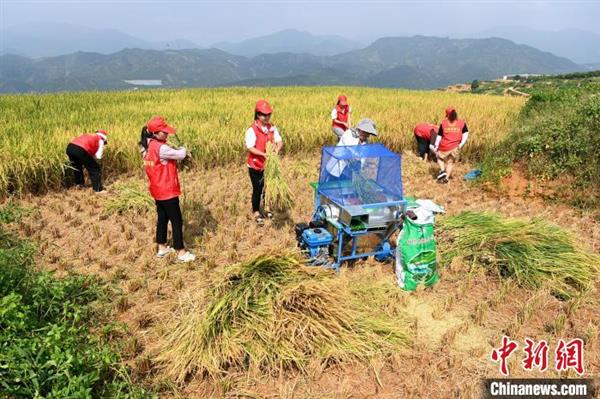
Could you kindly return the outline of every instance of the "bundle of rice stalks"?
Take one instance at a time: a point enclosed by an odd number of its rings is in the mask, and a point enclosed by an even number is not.
[[[105,207],[105,212],[109,214],[119,214],[121,215],[129,212],[136,213],[143,213],[153,208],[154,206],[154,202],[148,193],[147,189],[140,184],[117,184],[115,189],[117,196],[108,200]]]
[[[265,205],[272,210],[286,211],[292,208],[294,204],[292,193],[282,175],[281,170],[281,161],[279,155],[274,149],[275,148],[268,142],[267,149],[267,157],[264,174],[265,184]]]
[[[159,349],[157,360],[162,365],[167,376],[181,382],[190,374],[200,372],[218,378],[228,371],[260,371],[268,373],[283,369],[305,370],[309,362],[316,361],[322,364],[347,360],[366,360],[376,355],[389,355],[408,344],[407,324],[403,318],[382,315],[353,296],[347,285],[327,272],[305,268],[296,255],[263,255],[244,263],[234,265],[208,283],[208,288],[202,298],[188,298],[187,304]]]
[[[493,213],[477,212],[464,212],[458,215],[449,217],[440,221],[439,230],[446,242],[442,261],[447,264],[452,258],[460,256],[476,265],[482,265],[494,269],[502,276],[511,276],[522,286],[528,288],[537,288],[547,284],[554,294],[562,298],[567,299],[585,290],[591,286],[599,272],[600,256],[586,251],[571,233],[540,219],[519,219],[505,218]]]

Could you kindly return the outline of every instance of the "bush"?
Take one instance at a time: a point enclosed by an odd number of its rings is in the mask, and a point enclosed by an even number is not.
[[[70,276],[64,279],[57,279],[49,272],[37,272],[33,270],[34,246],[30,243],[16,238],[4,230],[0,223],[0,397],[31,398],[45,397],[50,398],[135,397],[149,396],[146,392],[132,386],[127,377],[127,372],[120,364],[119,355],[89,331],[94,313],[94,303],[103,296],[103,290],[98,281],[90,277]]]
[[[587,187],[595,191],[600,190],[600,177],[596,168],[600,163],[600,154],[597,150],[600,145],[600,138],[594,133],[600,131],[600,99],[596,94],[600,89],[600,84],[592,82],[578,87],[540,89],[531,97],[521,113],[517,125],[511,134],[492,151],[483,161],[483,168],[488,179],[497,180],[510,172],[514,164],[519,162],[526,166],[526,170],[530,176],[553,179],[563,175],[572,177],[573,186],[568,188],[581,189]]]

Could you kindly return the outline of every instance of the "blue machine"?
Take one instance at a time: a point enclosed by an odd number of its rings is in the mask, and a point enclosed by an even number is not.
[[[315,207],[310,227],[300,228],[297,234],[300,246],[306,250],[313,263],[333,268],[338,272],[342,262],[373,256],[381,262],[393,257],[394,251],[389,241],[391,235],[400,228],[402,215],[407,204],[403,197],[401,171],[401,156],[391,151],[381,144],[367,144],[355,146],[322,147],[322,151],[319,181],[315,188]],[[359,239],[366,239],[367,248],[359,248]]]
[[[302,232],[302,239],[305,244],[309,252],[311,258],[316,258],[324,249],[328,249],[329,245],[333,242],[333,236],[329,232],[329,231],[323,228],[308,228]]]

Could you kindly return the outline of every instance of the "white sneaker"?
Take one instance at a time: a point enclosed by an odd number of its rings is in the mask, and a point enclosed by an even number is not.
[[[159,250],[156,255],[158,258],[162,258],[166,256],[171,253],[175,252],[176,251],[172,248],[168,246],[163,249],[159,249]]]
[[[178,256],[177,259],[181,262],[191,262],[195,260],[196,258],[196,256],[190,252],[188,251],[187,251],[183,254]]]

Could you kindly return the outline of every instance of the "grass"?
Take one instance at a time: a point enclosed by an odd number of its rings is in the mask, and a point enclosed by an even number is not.
[[[590,288],[599,274],[600,256],[587,251],[581,247],[578,239],[571,233],[540,219],[522,219],[505,218],[495,213],[483,212],[465,212],[439,220],[438,231],[446,242],[443,253],[443,263],[447,264],[455,257],[462,257],[477,266],[484,266],[504,277],[510,277],[524,288],[535,289],[546,286],[556,295],[564,299],[571,298]]]
[[[532,88],[532,95],[522,111],[512,132],[483,157],[482,168],[486,179],[498,182],[505,176],[511,173],[516,164],[526,172],[527,176],[551,183],[554,193],[548,195],[582,208],[593,209],[599,208],[600,178],[598,172],[600,161],[600,153],[596,150],[600,145],[600,139],[597,134],[590,133],[600,131],[600,98],[597,94],[600,90],[600,79],[592,81],[575,81],[569,86],[546,85],[542,81]]]
[[[382,89],[323,87],[278,87],[274,88],[224,88],[119,92],[64,93],[46,95],[0,95],[0,118],[5,134],[0,135],[0,198],[12,193],[41,192],[61,187],[68,172],[65,148],[72,137],[101,128],[109,131],[110,141],[102,161],[104,175],[108,177],[139,170],[140,158],[137,145],[140,128],[153,115],[162,115],[177,128],[179,137],[194,156],[192,167],[207,168],[243,161],[244,152],[242,144],[243,133],[253,120],[253,105],[257,98],[268,98],[274,107],[273,119],[284,139],[286,152],[296,154],[308,154],[325,144],[335,144],[335,138],[331,132],[329,114],[340,91],[348,94],[355,120],[368,116],[376,121],[380,132],[379,140],[395,151],[414,146],[412,129],[420,121],[440,122],[449,103],[457,107],[460,117],[466,119],[472,134],[463,154],[468,158],[477,158],[490,146],[500,141],[510,130],[518,112],[524,103],[524,99],[434,92]]]
[[[56,279],[52,273],[35,271],[33,260],[35,248],[30,242],[20,239],[6,229],[3,220],[0,224],[0,397],[21,398],[64,398],[68,397],[87,398],[95,397],[138,398],[153,397],[149,393],[132,384],[128,371],[121,363],[119,355],[112,347],[91,332],[91,328],[97,326],[95,320],[102,312],[95,306],[107,295],[97,278],[70,275],[63,279]],[[4,206],[0,211],[3,215],[8,212]],[[16,215],[11,222],[19,220]]]
[[[228,267],[209,282],[203,295],[184,299],[184,308],[166,336],[157,357],[167,376],[181,382],[193,373],[207,373],[217,379],[233,370],[244,371],[252,370],[269,373],[284,369],[305,370],[311,361],[323,364],[351,360],[366,360],[378,355],[390,355],[409,344],[407,324],[400,316],[392,317],[368,307],[361,298],[355,296],[343,281],[322,270],[306,268],[296,255],[271,255],[262,255],[243,263]]]

